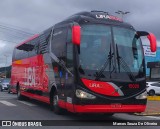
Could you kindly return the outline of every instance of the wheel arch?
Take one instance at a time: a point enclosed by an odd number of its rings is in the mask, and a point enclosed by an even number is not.
[[[155,89],[150,89],[148,93],[150,94],[148,95],[155,95],[156,93]],[[150,93],[153,92],[153,94]]]
[[[57,94],[57,88],[54,84],[51,88],[49,96],[50,98],[50,102],[53,98],[53,96],[56,92]]]
[[[20,87],[19,82],[19,80],[16,84],[16,90],[17,92]]]

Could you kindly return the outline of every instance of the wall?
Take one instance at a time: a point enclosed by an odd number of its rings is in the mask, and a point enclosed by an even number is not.
[[[145,61],[146,69],[146,76],[149,76],[150,74],[150,70],[151,69],[147,68],[147,62],[160,62],[160,47],[157,47],[157,51],[156,54],[150,53],[151,52],[145,53],[146,52],[145,48],[147,45],[144,45],[143,49],[144,48]],[[148,47],[149,47],[150,46],[148,46]]]

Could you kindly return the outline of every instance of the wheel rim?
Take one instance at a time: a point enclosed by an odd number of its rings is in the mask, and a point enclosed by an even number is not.
[[[53,99],[53,105],[56,106],[58,105],[58,95],[55,95]]]
[[[150,91],[150,95],[154,95],[154,91]]]

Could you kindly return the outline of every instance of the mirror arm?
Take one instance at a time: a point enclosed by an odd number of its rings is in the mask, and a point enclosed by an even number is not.
[[[148,36],[150,34],[148,32],[144,31],[137,31],[137,34],[140,36]]]

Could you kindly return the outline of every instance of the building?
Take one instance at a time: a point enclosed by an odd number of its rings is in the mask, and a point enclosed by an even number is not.
[[[147,79],[152,80],[156,80],[156,81],[160,80],[160,47],[157,47],[157,51],[153,53],[153,52],[150,51],[150,46],[148,45],[143,45],[144,52],[145,58],[146,71],[146,75]]]
[[[5,67],[1,67],[0,70],[0,78],[6,78],[4,77],[10,78],[11,74],[11,66],[7,66],[5,69]],[[6,73],[5,74],[5,72],[6,72]]]

